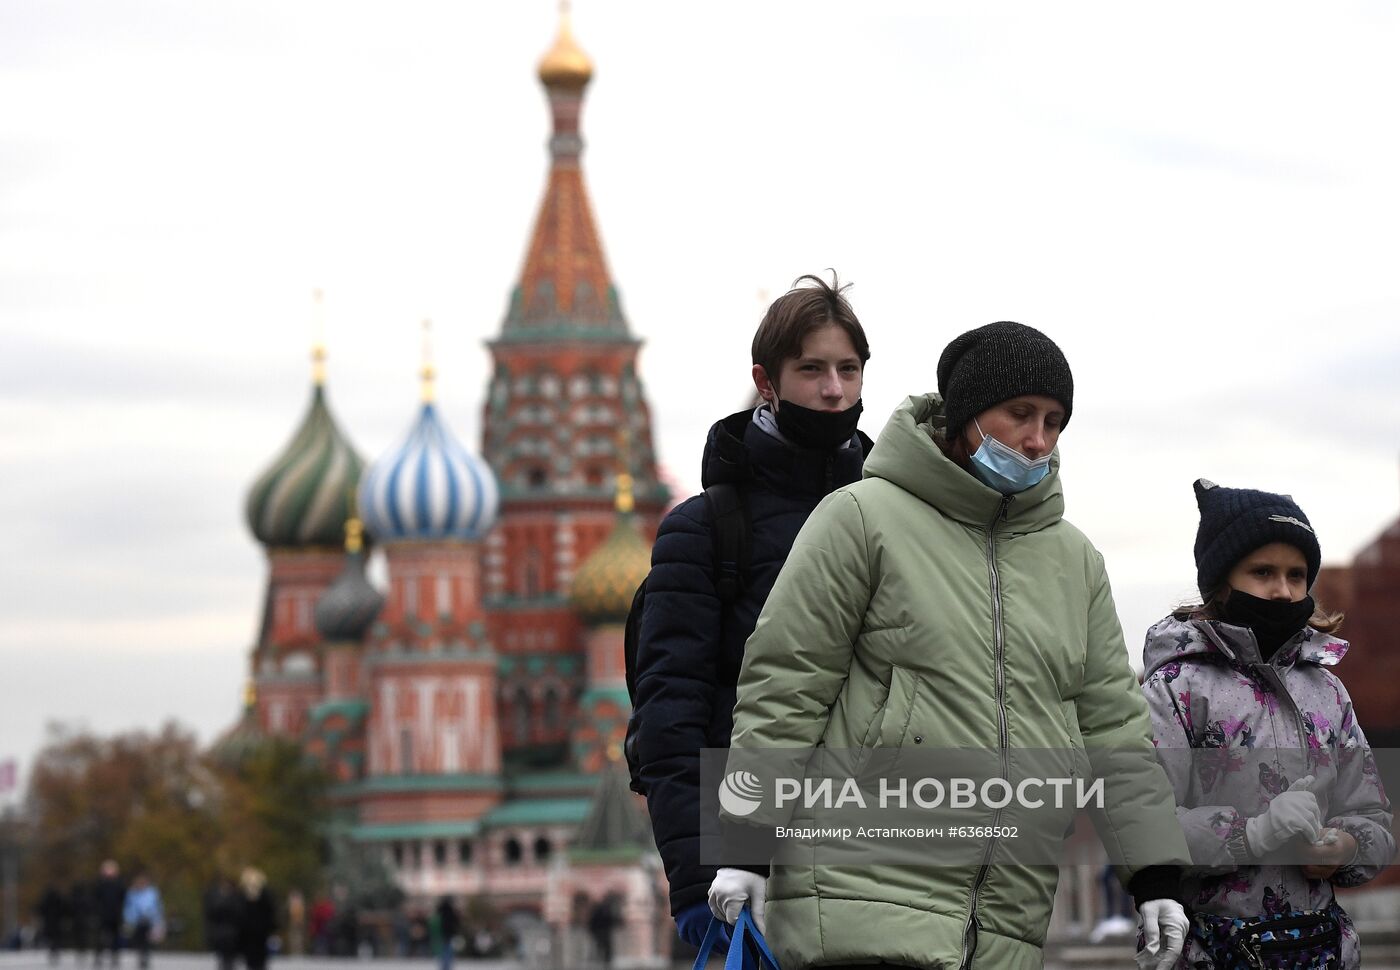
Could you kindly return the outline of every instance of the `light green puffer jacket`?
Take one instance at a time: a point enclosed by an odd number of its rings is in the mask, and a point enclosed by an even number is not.
[[[819,505],[800,533],[745,650],[731,737],[734,749],[902,747],[918,737],[924,748],[1085,748],[1092,766],[1095,747],[1147,751],[1143,770],[1111,780],[1099,832],[1128,875],[1147,864],[1184,864],[1188,858],[1167,779],[1151,760],[1150,719],[1128,659],[1101,554],[1066,520],[1056,455],[1045,481],[1007,500],[949,460],[931,438],[944,425],[941,398],[931,394],[908,398],[893,414],[865,465],[864,480],[834,492]],[[1054,866],[847,866],[775,865],[768,883],[767,936],[784,970],[820,965],[882,962],[921,967],[1039,968],[1057,877]],[[754,817],[726,823],[773,822]]]

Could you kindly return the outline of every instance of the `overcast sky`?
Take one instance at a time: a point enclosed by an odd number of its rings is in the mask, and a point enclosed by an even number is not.
[[[575,0],[575,33],[597,65],[584,113],[585,171],[612,273],[637,336],[662,459],[686,491],[697,488],[704,429],[747,398],[748,344],[763,305],[800,273],[837,268],[871,337],[864,428],[873,435],[905,394],[934,389],[937,354],[961,330],[1012,318],[1043,329],[1064,347],[1077,382],[1073,422],[1061,442],[1068,515],[1105,553],[1134,659],[1146,626],[1193,591],[1194,478],[1293,493],[1317,527],[1326,562],[1345,561],[1400,513],[1400,197],[1399,12],[1390,2],[1217,4],[835,2]],[[241,520],[245,489],[286,442],[308,402],[311,289],[325,289],[331,406],[361,453],[372,460],[405,431],[416,407],[420,317],[434,318],[440,401],[455,433],[477,449],[488,356],[481,342],[498,331],[545,180],[548,115],[534,67],[556,33],[557,9],[549,0],[415,3],[6,0],[0,9],[0,504],[8,534],[0,564],[0,754],[29,760],[51,718],[107,731],[177,718],[208,740],[234,720],[265,581],[264,556]]]

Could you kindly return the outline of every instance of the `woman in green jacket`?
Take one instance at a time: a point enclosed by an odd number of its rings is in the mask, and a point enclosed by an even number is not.
[[[1147,951],[1169,968],[1180,953],[1187,920],[1175,893],[1179,866],[1188,859],[1167,781],[1152,756],[1150,722],[1126,653],[1102,558],[1084,535],[1064,520],[1057,441],[1072,412],[1073,384],[1067,361],[1052,340],[1030,327],[1002,321],[964,333],[947,346],[937,367],[939,393],[910,397],[892,415],[866,463],[863,480],[828,495],[806,522],[745,649],[727,772],[746,764],[746,754],[776,749],[880,750],[980,749],[1005,772],[1010,751],[1036,749],[1078,752],[1108,789],[1095,825],[1140,908]],[[1057,877],[1056,866],[1015,861],[1012,847],[992,836],[975,848],[972,863],[936,865],[783,864],[735,867],[720,869],[710,891],[711,910],[731,923],[746,902],[766,932],[784,970],[831,966],[1039,968]],[[737,816],[721,812],[723,826],[786,824],[792,807]],[[1056,847],[1073,810],[1049,819]],[[970,825],[995,825],[1002,815],[969,813]]]

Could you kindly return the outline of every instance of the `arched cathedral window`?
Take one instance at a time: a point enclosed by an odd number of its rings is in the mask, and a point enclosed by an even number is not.
[[[515,693],[512,712],[514,735],[517,743],[527,743],[530,738],[530,696],[524,687],[519,687]]]
[[[555,688],[550,687],[545,692],[543,700],[543,716],[544,726],[550,730],[558,729],[562,721],[561,710],[561,701],[558,693]]]

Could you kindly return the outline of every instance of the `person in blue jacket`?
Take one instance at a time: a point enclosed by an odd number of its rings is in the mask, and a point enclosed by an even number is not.
[[[138,955],[139,967],[143,970],[149,966],[151,945],[163,939],[165,922],[162,900],[159,891],[151,882],[148,875],[143,871],[138,873],[126,893],[121,920]]]
[[[834,274],[832,284],[808,274],[769,307],[753,338],[751,375],[762,403],[716,422],[709,431],[702,464],[702,485],[735,484],[747,521],[747,556],[736,594],[725,599],[715,587],[713,517],[704,494],[684,500],[663,519],[654,547],[636,657],[636,751],[656,842],[668,874],[671,911],[682,939],[698,947],[711,917],[706,895],[717,868],[700,862],[700,749],[728,747],[737,680],[745,644],[799,530],[819,501],[835,489],[858,480],[872,441],[857,429],[865,364],[871,355],[864,331]]]

